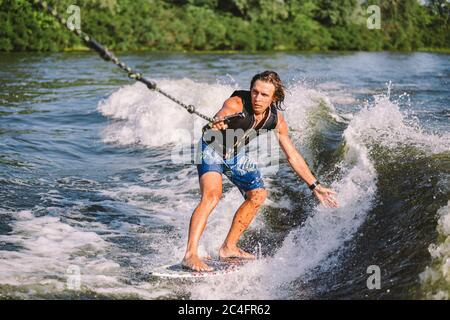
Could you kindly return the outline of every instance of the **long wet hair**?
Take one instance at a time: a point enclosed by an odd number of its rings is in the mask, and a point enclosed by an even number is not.
[[[285,88],[279,76],[276,72],[269,70],[257,74],[251,79],[250,90],[251,90],[257,80],[273,84],[275,88],[274,99],[272,105],[276,107],[276,109],[283,111],[286,110],[282,106],[285,96]]]

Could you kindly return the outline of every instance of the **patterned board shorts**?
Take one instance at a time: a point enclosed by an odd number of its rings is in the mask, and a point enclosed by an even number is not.
[[[232,183],[237,186],[241,193],[246,199],[246,192],[255,189],[264,188],[264,183],[260,172],[256,164],[243,152],[239,153],[234,157],[225,159],[220,155],[201,138],[200,144],[201,144],[200,164],[197,164],[197,169],[199,177],[208,172],[216,172],[225,174]]]

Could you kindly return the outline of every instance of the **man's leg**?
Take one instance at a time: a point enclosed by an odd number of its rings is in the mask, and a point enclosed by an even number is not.
[[[212,271],[213,269],[205,264],[198,255],[198,247],[199,241],[204,230],[209,216],[218,203],[222,194],[222,177],[221,173],[211,171],[203,174],[200,179],[200,187],[202,195],[201,201],[194,211],[190,221],[188,241],[185,255],[181,265],[197,271]]]
[[[219,251],[219,255],[221,259],[233,257],[252,259],[255,259],[254,255],[248,253],[237,247],[237,243],[242,234],[248,227],[256,215],[259,208],[264,202],[267,196],[267,191],[262,188],[251,190],[246,192],[247,198],[237,211],[235,215],[229,232],[222,246]]]

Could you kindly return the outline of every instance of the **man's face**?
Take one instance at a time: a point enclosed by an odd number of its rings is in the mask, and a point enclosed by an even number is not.
[[[253,109],[255,114],[258,115],[264,113],[267,108],[272,104],[274,96],[275,91],[275,87],[272,83],[264,82],[258,79],[254,84],[251,90],[251,97]]]

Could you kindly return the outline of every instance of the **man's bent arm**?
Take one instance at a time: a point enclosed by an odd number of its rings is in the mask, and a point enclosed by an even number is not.
[[[230,115],[243,111],[243,107],[242,103],[238,97],[233,97],[228,99],[224,102],[224,103],[221,109],[215,114],[214,118],[217,119],[223,118]],[[214,129],[220,130],[227,129],[228,126],[222,121],[216,123],[211,127]]]

